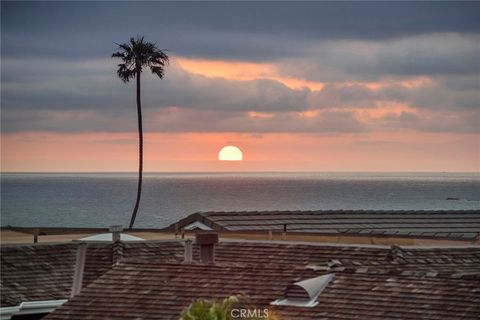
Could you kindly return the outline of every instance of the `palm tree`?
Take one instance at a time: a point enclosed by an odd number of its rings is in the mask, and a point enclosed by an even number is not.
[[[112,54],[112,58],[120,58],[122,63],[118,64],[118,68],[117,73],[120,79],[125,83],[131,79],[136,77],[136,94],[138,125],[139,147],[139,167],[137,197],[129,225],[130,230],[133,227],[138,211],[142,188],[143,158],[143,134],[142,121],[140,79],[143,67],[149,67],[152,73],[163,79],[164,75],[164,67],[169,63],[169,58],[165,52],[157,48],[156,44],[144,41],[144,37],[137,36],[136,40],[133,36],[128,43],[118,44],[118,51]]]

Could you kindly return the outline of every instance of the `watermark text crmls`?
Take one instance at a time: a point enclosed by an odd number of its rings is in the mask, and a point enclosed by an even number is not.
[[[230,312],[231,317],[234,319],[268,319],[269,315],[269,310],[267,309],[263,309],[237,308],[233,308]]]

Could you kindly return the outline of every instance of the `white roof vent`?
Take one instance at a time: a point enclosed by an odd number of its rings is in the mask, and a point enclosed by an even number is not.
[[[113,234],[111,233],[102,233],[104,234],[99,234],[87,237],[80,239],[82,241],[109,241],[109,242],[113,241]],[[144,241],[144,239],[134,236],[122,233],[120,235],[120,240],[128,242],[129,241]]]
[[[196,221],[184,227],[184,230],[202,230],[209,231],[213,230],[213,229],[204,224],[200,222]]]
[[[320,294],[326,287],[332,278],[333,278],[334,274],[327,274],[321,276],[296,282],[291,285],[287,287],[284,298],[275,300],[270,304],[275,305],[293,306],[304,307],[315,307],[318,303],[317,299]]]

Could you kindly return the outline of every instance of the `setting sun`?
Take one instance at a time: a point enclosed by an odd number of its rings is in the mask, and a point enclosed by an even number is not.
[[[218,156],[219,160],[224,161],[240,161],[244,158],[243,157],[242,151],[238,148],[234,146],[224,146],[220,151]]]

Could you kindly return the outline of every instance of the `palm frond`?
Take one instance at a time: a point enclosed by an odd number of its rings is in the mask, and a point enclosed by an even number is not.
[[[164,71],[163,67],[159,66],[151,66],[150,68],[152,73],[157,75],[160,79],[163,79],[164,75]]]
[[[111,57],[114,58],[124,58],[125,56],[126,55],[122,52],[114,52]]]
[[[119,64],[118,63],[118,67],[117,74],[122,81],[124,82],[128,82],[130,79],[135,77],[136,73],[136,69],[128,66],[127,64],[123,63]]]
[[[117,44],[118,48],[118,51],[112,54],[112,58],[118,58],[123,61],[118,66],[117,74],[122,81],[127,82],[136,76],[136,72],[142,72],[143,67],[149,67],[153,74],[156,74],[161,79],[163,79],[164,73],[164,68],[169,62],[169,58],[165,51],[157,48],[156,43],[145,42],[143,36],[137,36],[137,38],[130,38],[129,43]]]

